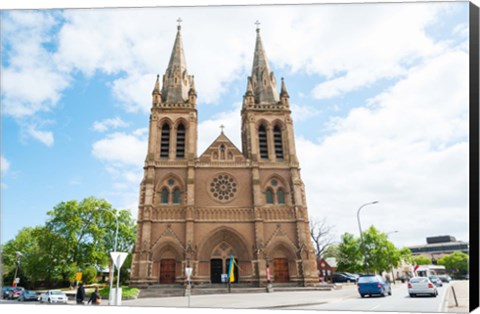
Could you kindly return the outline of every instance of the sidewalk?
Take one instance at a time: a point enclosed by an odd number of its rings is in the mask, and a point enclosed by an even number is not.
[[[461,280],[459,281],[451,281],[450,284],[448,293],[447,298],[447,307],[444,309],[449,312],[462,313],[469,313],[469,280]],[[456,296],[457,304],[455,301],[455,295]]]

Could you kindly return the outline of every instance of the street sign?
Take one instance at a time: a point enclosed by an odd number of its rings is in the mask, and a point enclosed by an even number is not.
[[[15,280],[16,284],[20,283],[20,279],[18,276]]]
[[[81,281],[82,277],[82,272],[77,272],[75,277],[76,279],[76,281]]]
[[[110,254],[114,264],[117,268],[117,269],[121,268],[121,267],[125,260],[128,255],[128,253],[120,252],[111,252]]]

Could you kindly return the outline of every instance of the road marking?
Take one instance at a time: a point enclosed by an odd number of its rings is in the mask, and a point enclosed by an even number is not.
[[[448,285],[443,285],[446,291],[442,294],[440,302],[438,309],[438,312],[447,312],[447,307],[445,303],[448,302],[448,298],[447,297],[450,293],[451,286],[449,285],[451,284],[446,284]]]

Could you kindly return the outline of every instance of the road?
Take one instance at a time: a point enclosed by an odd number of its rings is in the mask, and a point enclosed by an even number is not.
[[[188,297],[144,298],[122,301],[122,305],[126,307],[158,307],[191,308],[244,309],[300,310],[337,311],[390,312],[411,312],[416,313],[427,312],[431,313],[444,312],[448,309],[446,302],[446,293],[449,288],[448,283],[439,289],[439,294],[436,298],[430,297],[420,297],[412,298],[408,296],[406,284],[392,285],[392,296],[382,297],[372,297],[360,298],[355,285],[347,285],[340,289],[331,291],[304,291],[286,292],[276,291],[272,293],[250,293],[246,294],[238,293],[215,295],[195,295]],[[102,299],[102,305],[107,305],[107,301]],[[4,302],[1,303],[21,303],[16,301]],[[69,304],[74,304],[74,301],[69,301]],[[79,307],[85,309],[92,307]],[[39,304],[37,301],[32,304]]]
[[[408,294],[406,284],[397,284],[392,286],[392,296],[382,297],[361,298],[358,294],[347,299],[339,299],[325,304],[289,307],[289,309],[304,309],[327,310],[364,311],[369,312],[374,311],[385,312],[389,312],[393,311],[398,312],[440,312],[444,311],[444,306],[446,294],[448,288],[448,284],[438,288],[439,295],[435,298],[427,296],[411,298]]]
[[[122,305],[139,306],[163,306],[170,307],[221,308],[254,309],[323,310],[361,311],[400,312],[440,312],[445,311],[445,299],[448,283],[438,289],[440,294],[436,297],[422,297],[410,298],[407,291],[407,284],[392,285],[392,296],[382,297],[360,297],[355,286],[348,286],[341,289],[327,292],[310,291],[300,292],[280,292],[256,294],[238,294],[208,295],[196,295],[189,297],[153,298],[124,301]]]

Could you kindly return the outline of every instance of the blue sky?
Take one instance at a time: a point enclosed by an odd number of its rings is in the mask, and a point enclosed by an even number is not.
[[[311,218],[324,218],[334,227],[336,239],[346,231],[358,235],[356,212],[360,205],[375,200],[380,202],[362,210],[362,227],[374,225],[383,232],[400,231],[389,236],[397,246],[423,244],[427,236],[448,234],[468,242],[468,2],[450,3],[406,3],[269,6],[112,9],[77,9],[33,11],[3,11],[1,23],[2,65],[1,88],[1,175],[2,243],[12,239],[21,228],[44,224],[48,210],[60,202],[94,196],[107,199],[116,208],[129,209],[136,218],[139,185],[143,172],[151,94],[157,73],[162,75],[166,69],[176,33],[177,18],[182,17],[182,33],[188,72],[194,75],[198,94],[199,156],[218,135],[223,123],[228,137],[240,148],[240,106],[251,69],[255,39],[255,21],[259,19],[262,38],[269,62],[278,83],[283,76],[290,95],[297,147]]]

